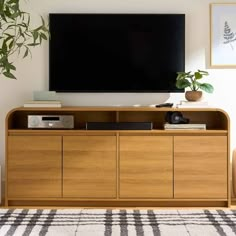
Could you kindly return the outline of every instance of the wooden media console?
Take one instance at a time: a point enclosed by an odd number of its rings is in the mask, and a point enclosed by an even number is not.
[[[6,173],[5,206],[41,206],[118,207],[199,206],[215,206],[226,207],[230,206],[230,180],[229,141],[230,126],[229,117],[223,110],[214,108],[163,108],[141,107],[74,107],[52,108],[26,108],[20,107],[10,111],[6,118]],[[27,115],[72,115],[74,119],[74,129],[27,129]],[[164,130],[166,111],[179,111],[193,123],[206,124],[206,130]],[[151,122],[154,127],[150,130],[86,130],[86,122]]]

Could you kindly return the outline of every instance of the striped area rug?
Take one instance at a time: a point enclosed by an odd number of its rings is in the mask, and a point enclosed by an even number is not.
[[[0,235],[15,236],[92,236],[179,236],[215,236],[219,235],[226,236],[236,235],[236,211],[227,209],[225,210],[138,210],[106,210],[99,209],[95,210],[91,209],[66,209],[62,210],[50,209],[0,209]]]

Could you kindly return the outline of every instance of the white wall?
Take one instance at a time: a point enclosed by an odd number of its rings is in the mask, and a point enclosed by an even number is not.
[[[42,15],[46,17],[50,12],[123,12],[182,13],[186,13],[186,71],[200,69],[206,69],[210,74],[208,81],[214,85],[215,89],[214,94],[205,94],[206,99],[217,107],[222,108],[228,113],[231,119],[231,149],[236,146],[236,69],[209,69],[209,4],[212,2],[208,0],[197,0],[193,1],[185,0],[102,0],[76,0],[35,0],[25,1],[21,0],[25,10],[32,12],[35,16],[33,19],[36,24],[39,19],[38,14]],[[32,99],[32,91],[37,90],[48,90],[48,43],[44,43],[42,47],[33,49],[33,59],[28,58],[24,60],[16,59],[17,71],[16,75],[18,79],[14,80],[0,78],[0,164],[4,166],[5,144],[5,117],[7,112],[12,108],[23,105],[24,101]],[[65,105],[134,105],[138,104],[143,105],[149,105],[167,101],[177,103],[179,100],[184,99],[184,94],[110,94],[103,94],[59,94],[60,98]],[[214,3],[220,2],[221,3],[231,1],[214,0]]]

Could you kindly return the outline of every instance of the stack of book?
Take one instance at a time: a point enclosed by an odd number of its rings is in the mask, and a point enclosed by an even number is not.
[[[165,123],[164,125],[164,129],[167,130],[178,130],[182,129],[187,130],[206,130],[206,124],[200,124],[202,123],[196,124],[173,124]]]
[[[182,100],[184,101],[180,101],[180,103],[175,106],[178,108],[202,108],[207,107],[205,108],[209,107],[209,105],[207,101],[188,101]]]
[[[55,107],[54,108],[62,107],[62,105],[61,101],[57,100],[32,100],[28,101],[24,103],[24,107],[53,107],[51,108]]]

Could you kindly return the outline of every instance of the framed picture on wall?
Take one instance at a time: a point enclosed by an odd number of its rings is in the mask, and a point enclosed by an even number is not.
[[[210,6],[210,67],[219,68],[236,68],[236,3],[211,3]]]

